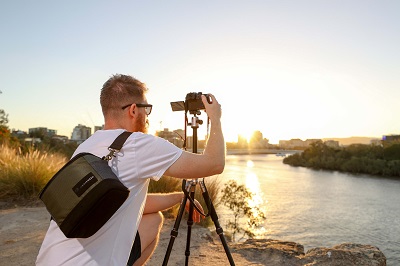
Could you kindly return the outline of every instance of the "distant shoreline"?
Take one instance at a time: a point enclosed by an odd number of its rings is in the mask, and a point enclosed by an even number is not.
[[[276,154],[281,153],[286,155],[290,155],[301,152],[301,150],[291,150],[271,149],[227,149],[227,155],[246,155],[265,154]],[[198,153],[202,153],[204,149],[200,149],[199,148]],[[189,152],[192,150],[188,149]]]
[[[300,152],[299,150],[287,150],[269,149],[228,149],[227,151],[227,155],[244,155],[263,154],[276,154],[281,153],[287,155],[289,155]]]

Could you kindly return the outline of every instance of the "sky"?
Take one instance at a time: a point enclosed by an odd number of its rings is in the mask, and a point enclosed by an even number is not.
[[[10,0],[1,2],[0,15],[0,106],[9,116],[8,128],[26,131],[30,128],[43,127],[57,130],[58,134],[70,137],[74,127],[81,124],[91,127],[104,125],[98,96],[102,85],[113,73],[130,74],[145,83],[149,89],[148,100],[154,106],[150,117],[150,133],[166,128],[172,130],[184,127],[184,112],[172,112],[170,102],[185,100],[186,94],[192,92],[213,93],[221,105],[223,113],[222,124],[226,141],[236,141],[239,134],[249,137],[257,129],[272,143],[293,138],[305,139],[363,136],[380,138],[384,135],[400,133],[400,108],[400,0],[348,0],[322,1],[318,0],[202,1],[93,1],[30,1]],[[199,139],[207,133],[206,115],[203,111],[200,117],[205,121],[199,130]]]

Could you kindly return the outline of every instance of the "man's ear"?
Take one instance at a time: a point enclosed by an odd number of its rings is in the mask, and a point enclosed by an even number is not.
[[[136,106],[136,104],[132,104],[130,107],[130,112],[128,113],[132,116],[135,116]]]

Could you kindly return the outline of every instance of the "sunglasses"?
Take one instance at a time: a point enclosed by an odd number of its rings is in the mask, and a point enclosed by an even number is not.
[[[145,109],[146,114],[147,116],[150,115],[150,114],[152,110],[152,106],[153,105],[149,104],[134,103],[130,104],[129,104],[122,107],[122,110],[132,105],[132,104],[136,104],[137,107],[144,107]]]

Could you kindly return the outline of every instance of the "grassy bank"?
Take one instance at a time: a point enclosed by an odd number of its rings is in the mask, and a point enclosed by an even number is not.
[[[48,181],[68,160],[65,155],[54,153],[48,151],[29,149],[23,152],[19,149],[4,144],[0,146],[0,201],[26,203],[38,200],[38,194]],[[165,193],[178,191],[182,191],[182,180],[165,176],[156,182],[151,180],[149,187],[149,193]],[[215,207],[220,203],[217,201],[219,192],[218,179],[214,178],[206,179],[208,192]],[[200,187],[198,184],[197,188],[196,197],[206,210],[204,201],[201,195]],[[173,216],[178,212],[176,207],[170,214]]]
[[[68,160],[63,155],[30,149],[23,154],[20,149],[10,147],[6,145],[2,145],[0,155],[0,199],[5,199],[30,200],[37,199],[37,196],[41,189],[46,183]]]

